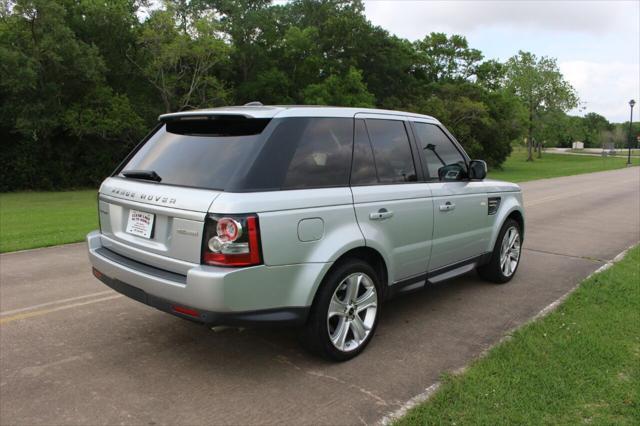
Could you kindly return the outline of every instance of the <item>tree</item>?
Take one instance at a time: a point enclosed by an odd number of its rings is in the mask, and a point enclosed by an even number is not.
[[[139,57],[129,56],[130,61],[136,65],[147,80],[158,92],[166,113],[205,106],[223,105],[227,99],[228,95],[223,82],[212,72],[229,61],[229,48],[218,35],[219,28],[214,19],[209,17],[200,18],[188,24],[183,22],[177,26],[176,11],[170,7],[166,10],[155,10],[142,26],[138,39]]]
[[[476,81],[478,84],[491,90],[498,90],[504,87],[506,72],[506,68],[504,64],[496,60],[489,60],[479,64],[476,69]]]
[[[474,157],[486,159],[492,167],[499,167],[510,151],[510,144],[528,130],[528,139],[567,145],[577,139],[593,144],[604,138],[615,140],[618,145],[627,146],[627,126],[615,125],[611,129],[601,116],[571,117],[565,112],[578,102],[574,92],[559,72],[554,60],[521,52],[507,63],[484,59],[480,51],[472,48],[463,36],[432,33],[416,43],[397,37],[367,20],[363,0],[292,0],[284,3],[267,0],[0,0],[0,135],[3,149],[0,153],[0,190],[60,188],[97,185],[118,163],[162,112],[258,101],[270,104],[300,103],[374,107],[422,112],[441,119]],[[137,16],[144,7],[144,18]]]
[[[597,147],[601,146],[603,142],[600,138],[602,132],[612,129],[612,127],[608,120],[601,115],[592,112],[587,114],[582,118],[585,134],[584,143],[585,141],[585,147]]]
[[[143,128],[142,121],[133,109],[127,96],[113,90],[106,78],[109,69],[95,44],[84,42],[73,30],[74,3],[49,0],[24,0],[15,2],[10,13],[0,20],[0,97],[4,100],[0,105],[0,132],[3,136],[1,190],[19,188],[51,188],[74,185],[105,174],[102,165],[77,169],[77,164],[83,164],[91,155],[96,163],[117,153],[125,143],[111,147],[100,142],[124,142],[138,139]],[[107,168],[111,168],[110,161],[105,161]]]
[[[431,95],[424,94],[423,98],[415,105],[408,108],[413,111],[437,117],[455,136],[472,158],[478,158],[487,161],[490,167],[499,167],[510,154],[512,142],[522,133],[522,118],[524,114],[520,102],[508,91],[492,91],[469,82],[462,84],[451,83],[431,85]]]
[[[425,79],[430,82],[434,82],[450,80],[466,80],[476,74],[479,63],[483,58],[482,53],[476,49],[469,48],[467,40],[464,36],[457,35],[453,35],[449,37],[443,33],[431,33],[422,40],[415,42],[414,45],[419,61],[416,67],[416,73]]]
[[[235,102],[241,104],[250,101],[260,100],[255,91],[264,93],[268,89],[257,86],[256,81],[263,72],[270,72],[273,76],[273,69],[278,67],[278,58],[280,49],[276,46],[282,35],[278,24],[283,18],[280,10],[289,6],[273,6],[269,0],[201,0],[212,8],[212,13],[220,17],[220,29],[232,47],[230,54],[230,72],[225,74],[226,78],[235,88]]]
[[[555,59],[546,57],[537,58],[533,53],[520,51],[517,55],[509,59],[506,65],[507,69],[506,74],[507,86],[521,101],[527,109],[526,121],[528,154],[527,161],[533,161],[532,154],[535,128],[542,114],[548,111],[557,110],[565,112],[577,106],[579,99],[573,87],[565,80],[558,67]],[[541,144],[538,144],[538,155],[541,156]]]
[[[303,97],[306,104],[315,105],[350,106],[357,107],[374,107],[374,96],[368,92],[366,85],[362,82],[362,73],[355,68],[351,67],[345,76],[331,75],[321,83],[309,85],[303,92]]]

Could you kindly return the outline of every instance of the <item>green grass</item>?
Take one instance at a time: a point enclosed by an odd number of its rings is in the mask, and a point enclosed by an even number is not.
[[[616,169],[626,167],[627,158],[607,157],[559,154],[550,154],[544,153],[541,159],[534,157],[536,161],[526,162],[526,150],[522,148],[515,148],[512,154],[505,162],[501,170],[489,170],[488,178],[517,182],[546,178],[558,177]],[[632,163],[640,166],[640,159],[632,157]]]
[[[409,412],[396,425],[453,424],[457,425],[532,424],[640,424],[640,246],[628,252],[625,259],[608,270],[587,280],[553,313],[514,332],[511,338],[491,350],[487,356],[476,361],[460,376],[444,376],[442,385],[432,398]]]
[[[81,241],[89,231],[98,227],[97,220],[97,190],[84,190],[82,191],[54,192],[29,192],[0,194],[0,252],[6,252],[61,244]]]

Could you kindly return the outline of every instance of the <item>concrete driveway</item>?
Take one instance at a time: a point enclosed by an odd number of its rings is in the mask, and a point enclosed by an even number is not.
[[[502,286],[482,282],[473,274],[431,287],[410,296],[396,299],[385,306],[375,340],[358,359],[335,365],[309,356],[297,346],[293,330],[228,330],[216,332],[149,308],[112,292],[92,277],[83,244],[0,255],[0,423],[8,425],[167,424],[372,424],[433,384],[443,372],[463,367],[513,328],[522,324],[616,254],[640,240],[640,167],[606,172],[523,183],[527,213],[527,225],[522,264],[514,281]]]

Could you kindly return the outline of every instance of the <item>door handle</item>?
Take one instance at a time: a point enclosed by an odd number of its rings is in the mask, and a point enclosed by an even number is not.
[[[439,207],[440,211],[450,211],[455,209],[455,203],[452,203],[448,201],[444,204],[441,204]]]
[[[384,208],[383,208],[375,212],[370,213],[369,218],[371,220],[382,220],[387,219],[392,217],[394,213]]]

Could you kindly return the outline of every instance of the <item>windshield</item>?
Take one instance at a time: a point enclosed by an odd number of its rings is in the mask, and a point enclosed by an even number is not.
[[[150,175],[155,174],[160,178],[160,184],[166,184],[220,190],[225,190],[234,174],[259,147],[262,132],[270,120],[237,118],[229,119],[204,119],[200,118],[166,123],[140,148],[119,172],[119,177],[136,177],[146,173]]]

